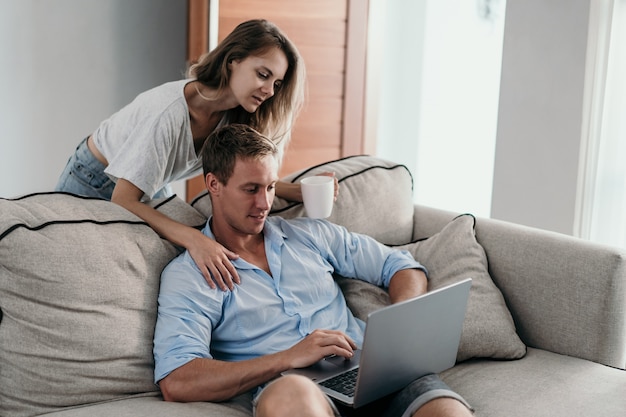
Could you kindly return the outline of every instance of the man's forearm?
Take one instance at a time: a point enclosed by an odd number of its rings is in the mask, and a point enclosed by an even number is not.
[[[265,355],[254,359],[236,362],[229,362],[210,359],[194,359],[173,371],[159,382],[160,387],[165,400],[182,402],[201,401],[223,401],[261,385],[279,376],[284,371],[295,368],[302,368],[310,365],[330,355],[335,355],[350,358],[357,347],[356,343],[341,331],[317,329],[289,349],[272,354]]]
[[[175,370],[158,383],[166,401],[186,402],[199,401],[224,401],[267,382],[281,374],[285,367],[278,355],[268,355],[263,357],[239,362],[228,362],[211,359],[195,359]]]
[[[391,279],[388,290],[391,302],[395,303],[416,297],[423,294],[427,291],[427,278],[425,273],[419,269],[405,269],[395,273]]]

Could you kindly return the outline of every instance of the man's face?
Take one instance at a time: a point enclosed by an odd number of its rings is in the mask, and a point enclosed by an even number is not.
[[[266,156],[259,159],[237,159],[233,174],[226,185],[219,183],[219,192],[213,199],[220,207],[221,219],[236,233],[247,235],[258,234],[262,232],[265,220],[271,208],[275,193],[275,186],[278,179],[278,165],[276,159],[272,156]]]

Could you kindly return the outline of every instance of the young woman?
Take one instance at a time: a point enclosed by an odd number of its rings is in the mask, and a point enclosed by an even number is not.
[[[300,109],[304,99],[305,67],[297,49],[278,27],[265,20],[252,20],[240,24],[212,51],[206,54],[189,70],[188,79],[167,83],[142,93],[129,104],[100,124],[93,134],[82,141],[70,159],[55,190],[109,199],[144,219],[154,230],[172,242],[187,249],[211,287],[231,288],[240,280],[230,261],[238,256],[195,229],[179,223],[151,208],[143,201],[170,194],[168,183],[199,174],[201,169],[200,151],[209,134],[222,124],[245,123],[273,140],[283,150],[290,137],[291,128]],[[299,184],[278,183],[275,195],[295,201],[302,200]]]

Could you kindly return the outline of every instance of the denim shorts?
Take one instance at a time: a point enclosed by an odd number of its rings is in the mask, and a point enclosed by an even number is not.
[[[73,154],[69,159],[63,172],[60,177],[56,186],[55,191],[61,191],[88,197],[93,197],[110,200],[116,183],[104,172],[106,166],[99,161],[88,148],[87,143],[88,138],[84,138],[78,146]],[[173,195],[170,185],[166,185],[152,197],[154,199],[168,197]]]
[[[108,177],[104,172],[106,166],[96,159],[87,146],[87,137],[78,146],[73,154],[69,159],[64,170],[59,179],[55,189],[57,191],[63,191],[83,196],[100,198],[110,200],[116,183]]]
[[[473,412],[473,408],[465,401],[465,399],[455,392],[435,374],[429,374],[414,381],[400,391],[366,405],[361,408],[355,409],[338,404],[335,404],[327,397],[333,411],[336,417],[361,417],[370,416],[395,417],[409,417],[425,404],[430,401],[439,398],[451,398],[459,401]],[[256,403],[260,394],[258,392],[253,401],[253,411],[256,411]]]

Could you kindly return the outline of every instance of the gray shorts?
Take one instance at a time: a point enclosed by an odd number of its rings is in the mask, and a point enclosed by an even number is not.
[[[449,387],[435,374],[430,374],[416,380],[400,391],[383,398],[358,409],[354,409],[340,404],[335,404],[331,399],[327,397],[336,417],[362,417],[369,416],[396,417],[406,417],[410,416],[426,403],[437,398],[450,398],[458,400],[466,406],[469,410],[473,411],[472,407],[458,394]],[[255,397],[253,404],[253,416],[256,406],[256,399],[260,395],[260,391]]]

